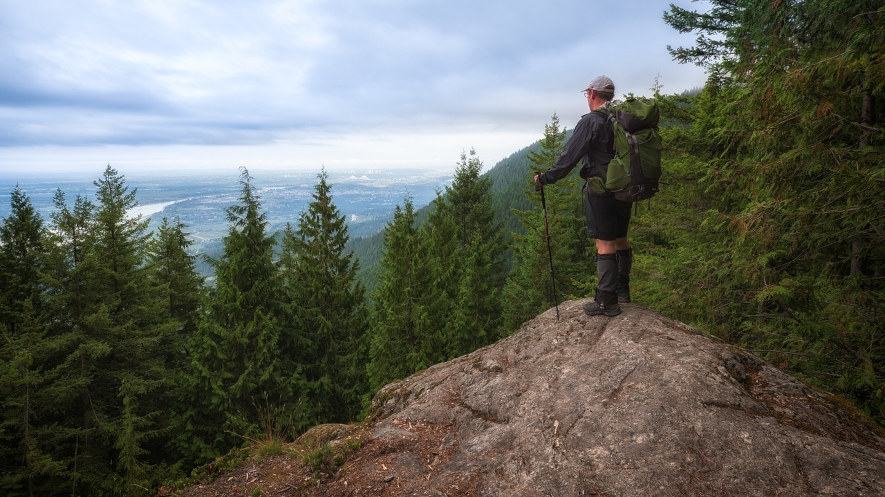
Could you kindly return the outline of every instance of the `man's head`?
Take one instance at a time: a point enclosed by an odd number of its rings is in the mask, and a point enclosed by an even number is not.
[[[583,91],[587,97],[592,110],[614,98],[615,90],[615,86],[611,79],[604,75],[601,75],[590,82],[588,86]]]

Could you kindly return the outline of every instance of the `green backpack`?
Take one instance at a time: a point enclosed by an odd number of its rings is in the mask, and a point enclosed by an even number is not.
[[[608,165],[605,189],[613,193],[618,200],[633,202],[648,199],[658,192],[661,170],[662,141],[658,131],[659,111],[657,102],[653,99],[630,97],[625,101],[608,109],[608,116],[614,128],[614,141],[615,155]]]

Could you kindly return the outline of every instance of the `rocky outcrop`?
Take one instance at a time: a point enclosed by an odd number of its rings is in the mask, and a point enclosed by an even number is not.
[[[552,310],[525,324],[519,332],[500,342],[385,387],[375,398],[367,443],[341,469],[334,481],[321,485],[315,495],[366,495],[633,496],[732,495],[736,496],[885,495],[885,438],[861,415],[829,395],[814,390],[749,353],[706,337],[689,327],[637,306],[625,306],[625,312],[616,318],[586,317],[577,301],[561,305],[562,317],[558,322]]]
[[[562,304],[560,321],[551,310],[524,325],[517,333],[495,344],[385,387],[376,395],[369,420],[357,427],[336,426],[305,435],[336,445],[336,439],[347,440],[350,447],[345,462],[326,478],[283,483],[303,496],[812,496],[885,496],[885,437],[865,416],[834,397],[812,389],[747,352],[706,337],[690,327],[643,308],[629,304],[617,318],[586,317],[577,301]]]

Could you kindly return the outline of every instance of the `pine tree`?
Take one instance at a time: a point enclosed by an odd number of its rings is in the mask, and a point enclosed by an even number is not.
[[[418,258],[418,234],[412,201],[407,197],[403,207],[397,205],[391,222],[385,227],[383,255],[379,263],[381,267],[378,284],[372,302],[369,354],[370,358],[367,369],[371,390],[376,391],[391,381],[403,378],[429,365],[423,362],[422,349],[423,337],[418,336],[418,316],[420,296],[428,290],[420,286],[417,273],[421,262]]]
[[[40,279],[42,256],[43,222],[32,205],[26,193],[16,187],[11,194],[11,212],[9,217],[4,219],[0,229],[0,323],[5,324],[8,332],[14,334],[21,325],[21,308],[28,299],[36,307],[35,311],[39,312],[42,303]]]
[[[131,189],[126,185],[125,178],[108,165],[100,179],[95,181],[96,197],[98,202],[95,220],[96,237],[94,250],[99,264],[97,268],[99,280],[103,282],[102,299],[109,306],[112,314],[121,316],[122,320],[129,319],[140,310],[139,305],[143,301],[146,288],[142,283],[144,274],[143,264],[148,237],[146,233],[148,221],[140,218],[132,218],[127,215],[128,210],[137,206],[136,193],[138,189]]]
[[[501,305],[500,294],[505,278],[506,241],[499,221],[492,207],[490,191],[491,180],[480,176],[482,163],[472,149],[469,154],[463,153],[451,185],[435,200],[433,211],[422,229],[422,242],[421,255],[426,265],[426,278],[432,291],[423,298],[421,321],[438,343],[434,348],[448,359],[468,353],[497,339],[501,320]]]
[[[525,192],[533,207],[525,211],[514,211],[524,228],[523,234],[513,234],[512,248],[515,261],[504,290],[504,318],[505,334],[515,330],[526,320],[549,308],[554,298],[552,280],[555,276],[556,297],[560,300],[581,295],[586,289],[591,273],[589,246],[581,204],[581,181],[579,177],[564,180],[544,187],[547,212],[546,228],[539,193],[534,188],[533,176],[538,171],[544,171],[553,165],[561,153],[565,142],[566,130],[559,127],[559,118],[554,114],[549,125],[545,125],[545,131],[540,150],[530,153],[528,158],[534,165],[534,170],[528,171]],[[551,274],[547,242],[547,228],[551,239],[553,270]]]
[[[202,277],[197,275],[195,267],[196,256],[190,254],[188,250],[192,243],[187,237],[186,226],[177,218],[171,221],[164,217],[156,235],[151,241],[148,267],[152,285],[151,290],[163,303],[163,314],[175,327],[175,332],[170,334],[163,348],[168,375],[174,384],[160,396],[169,408],[166,412],[168,423],[174,427],[168,438],[161,439],[167,445],[165,461],[173,462],[190,453],[189,449],[185,450],[175,449],[175,436],[186,432],[185,425],[186,421],[185,414],[192,403],[192,390],[188,389],[187,365],[190,359],[187,347],[195,332],[204,292]]]
[[[458,243],[458,229],[443,192],[437,192],[437,197],[432,203],[427,220],[422,224],[418,233],[418,261],[415,274],[418,288],[422,290],[417,297],[416,322],[417,329],[416,335],[422,338],[419,354],[420,365],[425,367],[457,357],[453,344],[455,331],[451,325],[453,315],[458,304],[458,294],[460,282],[460,273],[459,262],[463,257],[463,250]]]
[[[317,423],[316,412],[310,402],[311,395],[307,374],[315,357],[312,351],[311,333],[304,327],[302,322],[300,277],[297,269],[299,258],[296,233],[291,224],[286,223],[281,237],[278,267],[281,290],[281,332],[278,346],[282,359],[282,368],[290,374],[292,388],[291,397],[294,403],[294,410],[291,416],[291,424],[295,432],[300,433]]]
[[[695,47],[667,47],[674,59],[682,63],[692,62],[700,66],[709,67],[732,63],[740,38],[731,36],[720,36],[724,33],[733,31],[738,26],[743,7],[742,2],[733,0],[710,0],[710,11],[704,13],[690,10],[670,4],[670,10],[664,13],[664,20],[672,27],[682,33],[698,32]]]
[[[304,368],[306,386],[308,390],[306,402],[317,421],[353,421],[361,412],[362,400],[368,390],[365,368],[368,359],[366,337],[368,324],[362,284],[356,278],[358,263],[351,254],[344,252],[348,238],[347,227],[344,218],[333,203],[325,170],[318,175],[319,181],[307,210],[300,215],[297,230],[287,230],[283,242],[288,263],[287,272],[288,292],[292,296],[294,320],[305,334],[304,340],[308,346]]]
[[[85,197],[77,195],[72,209],[67,206],[64,193],[59,189],[54,196],[55,211],[51,214],[51,220],[47,243],[48,261],[48,289],[50,301],[57,318],[68,326],[75,328],[81,325],[86,309],[95,303],[95,297],[85,292],[93,274],[96,258],[92,248],[94,241],[94,216],[95,206]]]
[[[280,285],[273,259],[274,240],[267,232],[267,221],[248,171],[242,167],[240,183],[242,188],[238,203],[227,209],[229,230],[223,241],[224,249],[220,259],[213,261],[216,282],[209,292],[205,307],[189,345],[190,361],[187,384],[196,402],[184,415],[187,432],[179,444],[182,450],[190,450],[189,458],[196,462],[225,453],[239,441],[236,437],[254,437],[261,432],[260,413],[266,399],[279,403],[281,409],[285,409],[291,394],[291,379],[288,372],[283,370],[278,346],[280,339]]]
[[[61,494],[60,489],[64,488],[68,475],[67,459],[57,449],[57,443],[67,442],[68,429],[55,423],[59,405],[64,399],[55,395],[67,380],[59,375],[53,366],[54,352],[61,344],[59,339],[50,336],[42,316],[35,313],[32,299],[26,299],[20,307],[19,317],[23,318],[15,333],[10,333],[5,325],[0,325],[0,335],[3,341],[0,351],[0,391],[3,401],[0,411],[0,491],[9,496]]]
[[[0,224],[0,325],[0,396],[3,400],[0,410],[0,489],[4,495],[46,495],[57,487],[63,479],[65,466],[52,451],[55,438],[45,417],[55,409],[54,400],[48,387],[54,379],[52,368],[52,352],[59,344],[47,334],[45,303],[42,281],[44,258],[42,221],[25,193],[17,186],[11,194],[11,215]]]
[[[64,344],[58,366],[58,375],[71,380],[65,385],[57,385],[56,412],[65,414],[52,419],[57,423],[56,429],[67,436],[58,441],[55,449],[59,454],[57,458],[65,463],[69,472],[66,486],[69,494],[78,495],[105,487],[112,473],[106,462],[116,459],[107,435],[109,431],[104,401],[109,395],[98,386],[105,369],[104,365],[112,350],[112,341],[107,330],[106,314],[96,313],[101,304],[100,292],[96,291],[98,263],[94,248],[97,231],[95,224],[95,206],[84,197],[77,195],[72,208],[68,207],[64,193],[59,189],[54,198],[55,207],[47,234],[47,272],[46,276],[50,329],[49,333]]]
[[[187,238],[189,234],[185,232],[186,226],[177,218],[171,221],[164,217],[156,235],[151,244],[150,263],[151,274],[156,286],[153,290],[163,295],[167,314],[179,324],[179,335],[186,337],[193,333],[196,326],[195,322],[201,299],[203,281],[196,271],[196,256],[189,253],[189,249],[193,242]]]
[[[150,467],[148,446],[162,429],[168,427],[166,393],[174,383],[168,372],[166,349],[173,341],[176,324],[164,311],[164,302],[151,289],[147,258],[149,236],[147,232],[148,221],[128,214],[137,204],[135,188],[130,189],[123,175],[108,165],[101,178],[94,182],[98,204],[95,219],[96,284],[93,289],[101,303],[92,316],[101,321],[112,348],[94,385],[93,399],[103,402],[106,418],[101,428],[113,442],[119,464],[115,469],[119,476],[116,486],[121,493],[130,494],[140,485],[144,486]]]
[[[735,342],[765,352],[768,358],[819,384],[849,395],[881,420],[885,418],[885,403],[881,402],[885,373],[881,364],[883,345],[877,326],[883,293],[880,276],[884,259],[881,176],[883,156],[882,116],[876,105],[885,91],[883,11],[875,1],[714,2],[710,13],[681,12],[673,6],[668,21],[676,29],[710,34],[728,48],[719,57],[701,102],[705,112],[698,114],[696,141],[711,144],[709,169],[704,180],[713,199],[702,226],[713,227],[708,235],[718,243],[705,245],[705,263],[689,271],[717,273],[715,280],[728,282],[712,286],[721,296],[713,321]],[[699,61],[704,47],[700,45],[682,51],[686,61]]]

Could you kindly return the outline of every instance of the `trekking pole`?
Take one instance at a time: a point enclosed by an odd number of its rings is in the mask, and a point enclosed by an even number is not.
[[[551,239],[549,229],[545,197],[543,184],[541,184],[537,187],[540,191],[541,200],[544,217],[545,233],[548,251],[550,271],[554,304],[555,304],[557,321],[560,319],[560,314],[558,306],[558,299],[556,289],[551,244]]]

